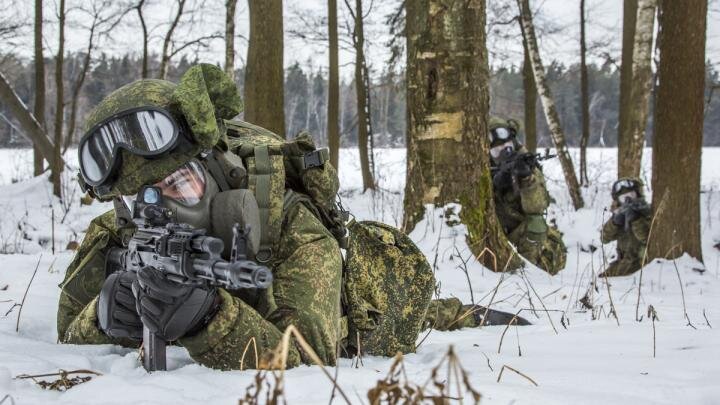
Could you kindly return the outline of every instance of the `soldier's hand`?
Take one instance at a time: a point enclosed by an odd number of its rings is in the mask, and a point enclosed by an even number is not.
[[[509,189],[512,185],[512,176],[510,170],[506,169],[506,167],[504,167],[497,171],[493,176],[493,185],[495,189],[500,190],[504,190]]]
[[[146,268],[138,272],[137,280],[132,284],[132,290],[135,295],[137,310],[144,325],[152,332],[167,341],[173,341],[187,334],[194,333],[204,328],[220,307],[220,300],[216,289],[203,286],[182,284],[166,278],[164,274],[152,268]]]
[[[136,279],[135,273],[130,272],[116,272],[107,277],[102,287],[97,303],[97,308],[98,326],[102,330],[109,336],[115,338],[128,338],[139,341],[142,337],[142,322],[136,310],[136,301],[131,288],[133,283]]]
[[[516,162],[515,166],[515,170],[514,168],[516,174],[519,179],[524,179],[528,177],[532,174],[532,167],[524,160],[526,159],[520,159]]]
[[[614,212],[611,219],[614,225],[619,226],[624,226],[626,221],[625,216],[625,212],[621,210],[616,210],[618,211]]]

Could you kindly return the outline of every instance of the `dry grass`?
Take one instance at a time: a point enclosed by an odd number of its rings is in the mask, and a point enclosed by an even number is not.
[[[43,389],[59,391],[65,391],[77,385],[90,381],[95,376],[99,376],[103,374],[90,370],[79,369],[71,371],[61,370],[57,373],[53,373],[33,375],[22,374],[15,377],[15,379],[30,379]],[[57,376],[60,378],[50,381],[42,380],[39,378]],[[68,377],[73,374],[85,374],[85,376],[78,375],[73,377]]]

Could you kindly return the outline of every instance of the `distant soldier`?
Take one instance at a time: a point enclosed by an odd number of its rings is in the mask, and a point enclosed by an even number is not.
[[[518,253],[529,261],[553,275],[564,268],[566,260],[566,249],[562,239],[562,234],[554,227],[548,226],[545,219],[545,212],[551,201],[537,155],[528,153],[524,146],[517,139],[519,124],[513,119],[507,120],[492,116],[489,123],[491,166],[493,179],[494,199],[499,220],[510,242],[516,246]]]
[[[649,232],[651,220],[651,209],[644,198],[642,181],[634,178],[621,178],[612,185],[612,194],[613,202],[611,208],[612,216],[603,226],[601,238],[603,243],[609,243],[617,240],[617,257],[600,276],[622,276],[631,274],[641,268]]]

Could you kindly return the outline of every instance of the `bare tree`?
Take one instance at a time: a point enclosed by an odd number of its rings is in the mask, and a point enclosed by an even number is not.
[[[235,19],[237,0],[226,0],[226,13],[225,36],[225,72],[229,77],[234,79],[234,68],[235,48],[234,44],[235,36]]]
[[[626,150],[630,150],[632,136],[629,131],[629,127],[630,113],[633,107],[630,101],[632,85],[632,69],[633,51],[638,3],[638,0],[624,0],[623,11],[623,23],[622,48],[620,74],[620,94],[618,128],[618,176],[621,177],[631,176],[632,170],[625,164],[629,163],[619,157],[627,155]]]
[[[590,110],[588,70],[586,60],[587,47],[586,44],[586,27],[585,4],[585,0],[580,0],[580,50],[581,62],[580,66],[581,84],[581,99],[582,121],[582,131],[580,145],[580,184],[588,187],[589,183],[587,172],[587,150],[590,134]]]
[[[638,0],[635,35],[633,47],[632,70],[632,82],[630,88],[629,110],[625,112],[626,124],[626,132],[623,142],[624,147],[619,152],[618,160],[623,162],[619,165],[622,169],[621,177],[639,177],[649,108],[649,97],[651,92],[653,75],[651,67],[652,55],[652,44],[654,29],[654,21],[657,5],[657,0]]]
[[[552,139],[556,147],[559,160],[560,160],[569,193],[575,209],[583,208],[584,204],[575,172],[573,163],[568,150],[564,134],[560,125],[559,117],[548,85],[547,84],[543,66],[539,51],[532,21],[532,16],[529,8],[524,8],[522,0],[517,0],[517,4],[520,11],[523,32],[527,42],[530,59],[532,66],[537,89],[539,94]]]
[[[174,17],[170,24],[169,28],[164,36],[158,77],[164,80],[167,76],[168,65],[171,57],[171,47],[173,35],[183,15],[187,0],[176,0],[177,4],[177,9]]]
[[[285,136],[283,48],[284,46],[282,0],[248,0],[250,19],[250,34],[245,75],[245,120],[268,129],[281,136]]]
[[[328,91],[327,120],[327,133],[331,164],[339,171],[339,151],[340,139],[339,116],[339,94],[340,90],[339,81],[339,54],[338,31],[337,0],[328,0],[328,27],[329,49],[329,68]]]
[[[699,260],[703,260],[700,227],[700,192],[705,73],[705,54],[707,2],[703,1],[686,2],[670,1],[661,1],[659,17],[659,61],[657,99],[655,116],[656,123],[653,145],[652,183],[655,224],[648,241],[648,258],[674,258],[686,253]]]
[[[141,27],[142,35],[142,42],[143,46],[142,61],[141,77],[144,79],[149,77],[148,62],[149,64],[149,34],[147,25],[144,16],[143,11],[143,7],[147,4],[147,0],[138,0],[134,7],[139,19]]]
[[[374,178],[373,134],[371,122],[370,105],[370,81],[365,53],[365,37],[363,23],[365,17],[363,13],[362,0],[355,0],[354,10],[348,0],[344,0],[354,23],[353,36],[352,35],[355,52],[355,82],[357,101],[357,114],[358,146],[363,184],[363,190],[376,189]]]
[[[45,79],[45,64],[44,62],[42,38],[43,34],[43,7],[42,0],[35,0],[34,44],[35,87],[34,102],[34,116],[41,127],[45,129],[45,98],[46,94]],[[33,145],[34,176],[41,175],[44,169],[43,157],[38,146]]]
[[[53,194],[58,197],[62,197],[61,192],[61,175],[63,167],[60,163],[62,159],[61,155],[63,142],[64,120],[65,116],[64,109],[64,79],[63,81],[64,65],[65,34],[66,6],[65,0],[59,0],[58,19],[58,28],[59,32],[58,39],[58,48],[55,63],[56,104],[55,109],[54,136],[54,165],[51,166],[51,181],[53,185]]]
[[[490,172],[487,120],[489,112],[489,73],[485,29],[485,0],[470,0],[462,2],[448,2],[441,0],[431,0],[424,2],[410,1],[406,3],[407,56],[408,150],[403,227],[410,232],[424,215],[424,203],[439,206],[458,201],[462,206],[460,217],[468,229],[467,240],[472,251],[486,267],[497,270],[507,262],[511,270],[521,264],[516,260],[510,262],[513,252],[496,217]]]

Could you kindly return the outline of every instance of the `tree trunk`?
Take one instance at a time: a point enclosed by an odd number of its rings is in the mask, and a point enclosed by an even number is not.
[[[548,85],[545,78],[544,70],[538,47],[533,25],[531,13],[529,8],[524,8],[522,4],[522,0],[517,0],[520,10],[522,29],[527,42],[527,46],[532,66],[537,89],[543,108],[553,142],[557,150],[557,154],[560,161],[571,199],[576,210],[583,207],[584,203],[581,195],[578,181],[574,170],[574,166],[568,150],[564,134],[560,125],[559,117]]]
[[[43,53],[42,37],[43,15],[43,9],[42,0],[35,0],[34,44],[35,82],[34,111],[35,118],[41,127],[45,130],[45,69]],[[33,145],[34,176],[41,175],[44,169],[43,160],[43,156],[38,146]]]
[[[629,131],[630,126],[629,122],[631,113],[633,107],[631,103],[632,75],[633,48],[635,35],[638,0],[624,0],[623,13],[623,25],[622,48],[620,75],[620,93],[618,127],[618,177],[627,177],[632,176],[632,162],[625,161],[620,157],[628,155],[627,151],[631,149],[631,142],[632,136]]]
[[[80,93],[86,77],[92,57],[92,52],[94,48],[94,38],[97,21],[96,19],[90,29],[88,43],[82,66],[74,85],[72,93],[71,104],[71,109],[67,132],[64,140],[63,151],[64,152],[69,148],[74,138],[74,133],[76,128],[77,116],[77,111]]]
[[[648,259],[661,257],[676,258],[685,252],[702,262],[700,226],[700,192],[705,72],[705,53],[707,1],[684,2],[662,1],[660,5],[659,22],[660,29],[658,38],[660,55],[655,132],[653,143],[652,182],[655,222],[648,244]]]
[[[513,253],[496,218],[490,172],[487,120],[489,112],[489,73],[485,31],[485,0],[471,0],[460,2],[445,0],[420,0],[406,2],[407,26],[407,112],[408,116],[407,137],[407,173],[404,203],[404,230],[410,232],[423,217],[426,203],[439,207],[449,203],[458,202],[463,206],[459,216],[468,229],[467,242],[472,251],[487,268],[501,271]],[[506,268],[513,269],[520,265],[519,260],[512,260]],[[497,256],[497,265],[489,254],[481,254],[486,248]]]
[[[51,169],[51,181],[53,185],[53,194],[58,197],[62,197],[61,192],[61,174],[64,167],[60,164],[61,158],[61,150],[63,142],[64,116],[64,96],[63,69],[64,60],[65,8],[65,0],[59,0],[59,14],[58,27],[59,31],[58,44],[58,50],[56,58],[55,72],[56,94],[56,104],[54,128],[54,163]]]
[[[529,152],[535,153],[537,149],[537,126],[536,119],[537,113],[536,109],[537,103],[537,93],[532,68],[527,47],[526,42],[523,38],[524,57],[523,72],[524,106],[524,119],[525,145]]]
[[[171,45],[174,32],[177,27],[184,12],[184,8],[187,0],[178,0],[178,10],[164,38],[159,69],[159,79],[166,79],[168,71],[170,58],[171,58]]]
[[[327,119],[327,133],[331,164],[339,171],[339,150],[340,140],[339,117],[339,53],[338,34],[337,11],[337,0],[328,0],[328,18],[329,40],[329,71],[328,94]]]
[[[226,19],[225,42],[225,72],[230,78],[234,80],[234,65],[235,49],[234,45],[235,29],[235,16],[237,0],[226,0]]]
[[[283,137],[285,136],[284,96],[283,43],[283,25],[282,0],[248,0],[250,19],[250,34],[245,75],[245,120],[265,128]]]
[[[357,116],[358,146],[363,184],[363,190],[375,189],[374,177],[374,168],[372,153],[372,148],[368,149],[371,146],[372,136],[369,97],[369,81],[364,52],[364,34],[363,19],[362,0],[355,0],[353,41],[355,49],[355,79],[357,103]]]
[[[149,44],[149,38],[147,26],[144,18],[142,8],[144,5],[146,0],[140,0],[135,8],[138,15],[139,20],[140,20],[143,38],[143,45],[142,64],[141,77],[144,79],[149,77],[148,66],[149,52],[148,48]]]
[[[580,0],[580,49],[581,63],[580,67],[581,83],[581,98],[582,120],[582,132],[580,144],[580,181],[582,185],[587,187],[589,183],[587,172],[587,147],[589,142],[590,132],[589,82],[588,77],[588,71],[586,61],[586,37],[585,4],[585,0]]]
[[[55,147],[47,132],[36,119],[14,90],[5,76],[0,71],[0,101],[7,106],[11,113],[18,121],[22,129],[22,135],[26,136],[41,153],[43,158],[49,162],[49,166],[52,167],[56,164],[54,151]],[[61,158],[58,164],[61,166],[65,164]]]
[[[649,98],[653,83],[653,76],[651,67],[654,20],[657,4],[657,0],[638,0],[635,35],[633,47],[632,68],[632,79],[630,94],[629,108],[625,116],[626,121],[624,147],[619,153],[618,160],[622,161],[623,171],[620,177],[640,177],[642,154],[645,137],[649,107]]]

